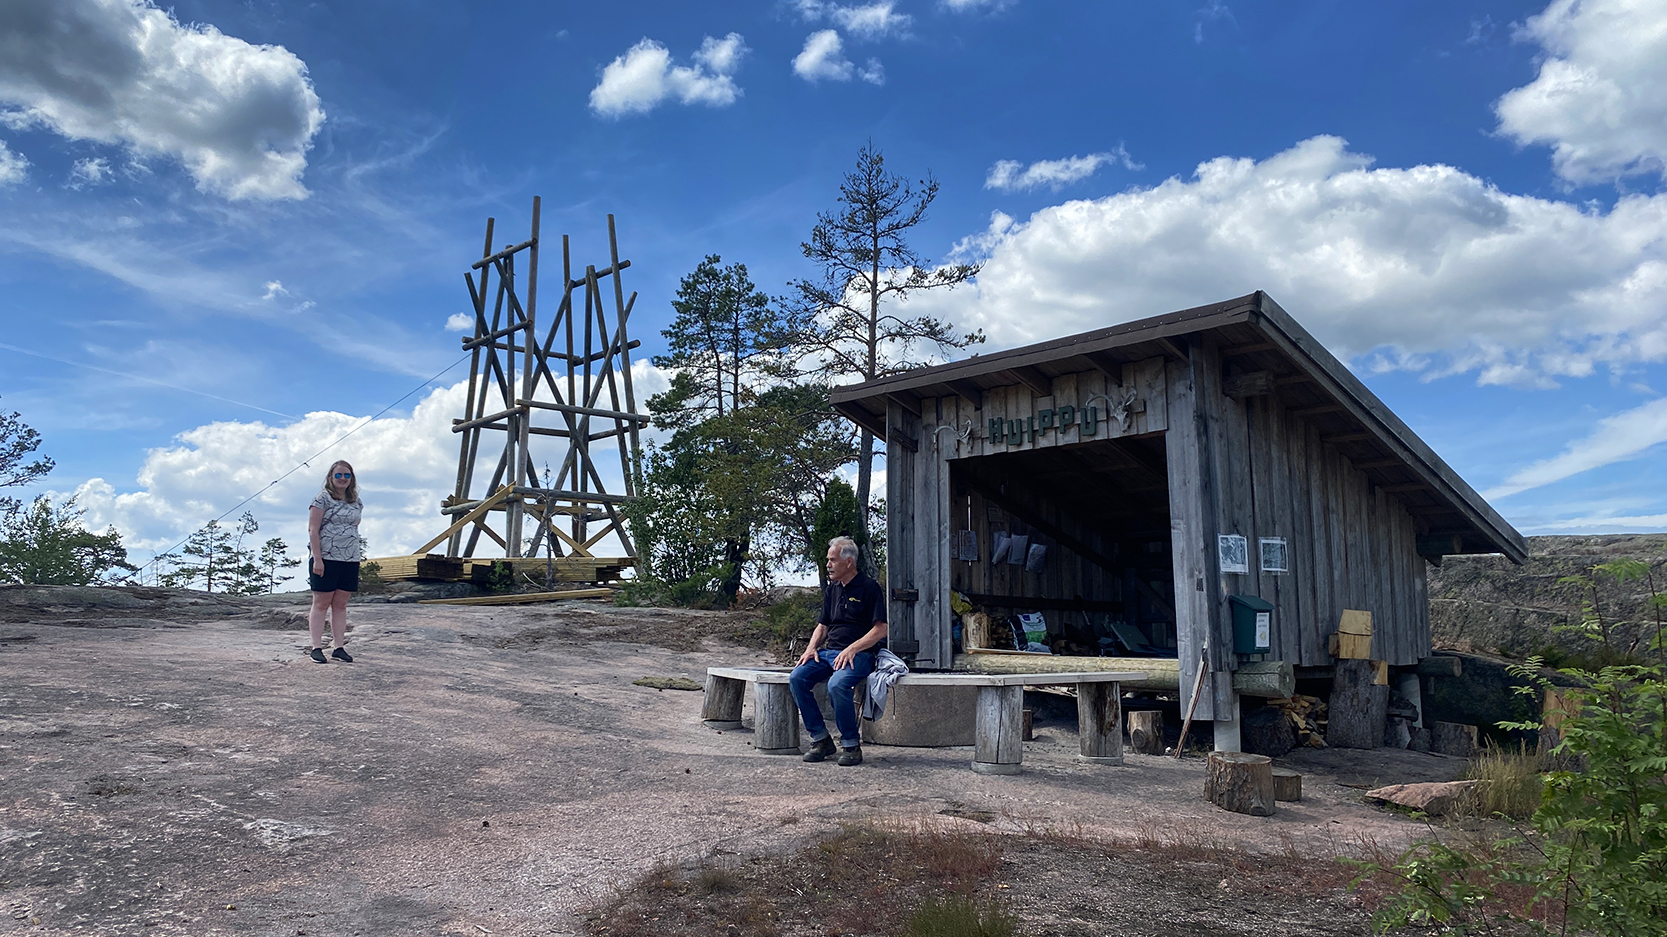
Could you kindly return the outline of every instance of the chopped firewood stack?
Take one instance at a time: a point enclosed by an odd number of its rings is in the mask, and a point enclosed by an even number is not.
[[[1324,740],[1327,706],[1326,702],[1316,697],[1299,694],[1289,698],[1273,698],[1266,701],[1267,705],[1282,710],[1291,720],[1295,728],[1298,744],[1318,748],[1327,747]]]

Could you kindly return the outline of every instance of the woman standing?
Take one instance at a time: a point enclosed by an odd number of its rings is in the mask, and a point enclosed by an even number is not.
[[[357,590],[361,557],[358,529],[363,507],[358,496],[354,469],[345,461],[336,461],[325,477],[323,489],[309,507],[310,585],[313,597],[309,620],[311,635],[310,659],[321,664],[328,661],[321,647],[326,616],[328,610],[335,646],[330,658],[351,663],[354,659],[346,650],[346,608],[349,598]]]

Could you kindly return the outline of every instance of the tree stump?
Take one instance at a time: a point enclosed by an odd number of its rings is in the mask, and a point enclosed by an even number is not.
[[[783,755],[796,755],[800,753],[800,723],[797,705],[787,682],[771,683],[760,681],[755,685],[755,751],[762,754]]]
[[[979,688],[978,711],[975,732],[973,771],[982,774],[1019,774],[1022,755],[1021,727],[1022,715],[1023,687],[1018,685],[1004,686],[984,686]]]
[[[742,710],[746,681],[718,676],[709,674],[707,678],[701,716],[706,726],[715,729],[738,729],[742,727]]]
[[[1476,726],[1441,722],[1434,722],[1431,727],[1431,748],[1435,753],[1468,758],[1475,753],[1478,746],[1478,731]]]
[[[1242,748],[1247,752],[1275,757],[1284,756],[1297,745],[1296,731],[1291,719],[1282,709],[1266,706],[1247,713],[1243,718],[1241,732]]]
[[[1217,752],[1209,754],[1206,765],[1205,798],[1222,809],[1252,816],[1271,816],[1276,812],[1271,757],[1241,752]]]
[[[1302,776],[1299,772],[1286,768],[1276,767],[1272,769],[1273,793],[1275,801],[1300,801]]]
[[[1389,686],[1374,684],[1375,668],[1370,660],[1343,659],[1336,662],[1333,687],[1328,708],[1328,724],[1325,742],[1332,747],[1372,750],[1382,746],[1389,699]]]
[[[1161,710],[1146,710],[1128,712],[1128,727],[1131,750],[1137,753],[1159,755],[1164,752],[1163,714]]]
[[[1113,682],[1097,683],[1083,683],[1078,686],[1079,758],[1088,762],[1102,764],[1123,764],[1123,737],[1120,684]]]

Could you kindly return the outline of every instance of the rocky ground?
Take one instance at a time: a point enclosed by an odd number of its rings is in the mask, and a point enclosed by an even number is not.
[[[1290,764],[1305,773],[1305,797],[1267,820],[1225,813],[1201,801],[1201,761],[1130,755],[1122,768],[1077,763],[1074,721],[1043,720],[1017,777],[973,775],[969,749],[868,749],[868,763],[855,769],[752,754],[749,731],[714,733],[698,723],[701,694],[633,686],[643,676],[702,678],[706,666],[768,661],[750,614],[615,608],[595,602],[519,607],[455,607],[364,601],[352,606],[354,664],[307,661],[303,594],[237,601],[166,590],[0,588],[0,932],[55,934],[597,934],[597,910],[643,887],[645,873],[718,861],[781,863],[849,828],[888,823],[995,834],[1009,844],[990,894],[1005,893],[1026,934],[1368,934],[1367,913],[1329,860],[1364,847],[1396,848],[1425,832],[1419,823],[1361,802],[1368,786],[1455,777],[1463,762],[1405,751],[1296,753]]]

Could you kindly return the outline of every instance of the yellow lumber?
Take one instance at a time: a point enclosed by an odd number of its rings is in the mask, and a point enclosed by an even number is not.
[[[1371,611],[1355,610],[1343,610],[1338,630],[1340,633],[1369,636],[1373,634],[1373,623]]]
[[[463,515],[449,526],[440,534],[414,551],[413,554],[424,554],[446,540],[454,533],[462,529],[487,513],[497,504],[508,495],[513,488],[513,485],[505,485],[475,508]]]
[[[596,588],[563,591],[441,599],[420,600],[418,604],[475,605],[499,605],[528,604],[553,601],[608,597],[613,594],[613,590],[606,588]]]

